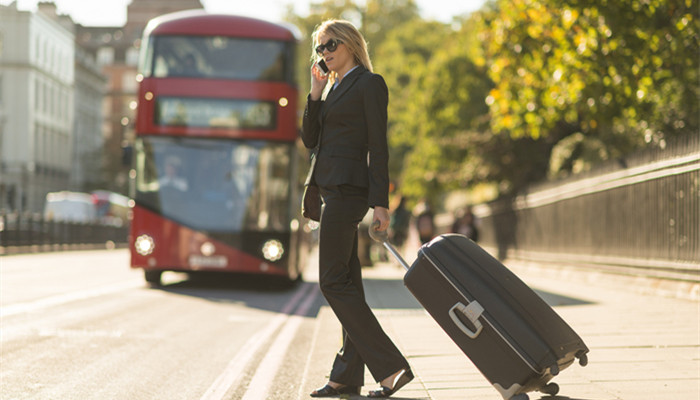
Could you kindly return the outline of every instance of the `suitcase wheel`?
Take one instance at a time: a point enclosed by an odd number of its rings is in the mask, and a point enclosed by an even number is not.
[[[543,393],[547,394],[551,396],[555,396],[559,391],[559,385],[553,382],[550,383],[540,388],[539,391]]]
[[[578,355],[577,356],[579,360],[579,364],[582,366],[586,366],[588,363],[588,359],[587,354],[583,353]]]
[[[556,364],[551,367],[550,368],[550,373],[552,376],[556,376],[560,373],[560,369],[558,365]]]

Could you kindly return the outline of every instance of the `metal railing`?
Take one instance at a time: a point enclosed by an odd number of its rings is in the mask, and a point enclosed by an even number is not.
[[[26,213],[22,214],[15,213],[0,214],[0,254],[34,251],[47,251],[63,249],[86,245],[115,246],[126,244],[128,236],[128,226],[116,226],[92,223],[83,223],[59,221],[45,219],[39,214]]]
[[[475,207],[474,211],[481,223],[480,244],[497,249],[500,258],[528,258],[612,265],[672,271],[695,276],[700,272],[700,135],[689,135],[661,149],[643,152],[627,159],[614,162],[583,175],[560,181],[538,185],[514,198],[502,199]]]

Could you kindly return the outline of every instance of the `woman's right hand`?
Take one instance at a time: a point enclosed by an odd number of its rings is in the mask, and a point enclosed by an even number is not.
[[[311,85],[310,98],[315,101],[320,99],[324,89],[328,81],[328,75],[324,75],[321,70],[317,63],[314,63],[311,68]]]

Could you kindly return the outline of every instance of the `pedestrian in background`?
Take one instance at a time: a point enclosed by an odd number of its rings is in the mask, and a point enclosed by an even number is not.
[[[373,223],[377,223],[379,232],[386,230],[390,222],[388,206],[389,179],[388,168],[387,121],[388,89],[383,78],[373,72],[365,41],[360,32],[348,21],[330,20],[320,25],[312,35],[315,54],[313,58],[315,62],[311,69],[311,88],[303,117],[302,139],[307,148],[316,149],[306,184],[314,183],[319,187],[323,202],[320,223],[319,248],[319,281],[322,293],[342,325],[343,336],[342,347],[335,357],[327,384],[311,393],[312,397],[333,397],[342,394],[358,394],[364,381],[365,364],[374,378],[381,385],[380,389],[369,392],[368,397],[388,397],[413,379],[408,363],[384,331],[365,300],[358,250],[358,226],[369,208],[373,208]],[[319,63],[322,59],[330,72],[325,75]]]
[[[391,216],[390,227],[390,237],[391,241],[396,247],[401,248],[405,242],[408,236],[408,230],[410,225],[411,215],[406,206],[406,201],[405,197],[399,195],[399,203],[393,211]]]
[[[426,199],[423,199],[414,209],[416,227],[421,244],[425,244],[434,238],[435,232],[434,214],[430,205]]]
[[[457,210],[452,228],[453,233],[461,234],[476,242],[478,241],[479,232],[476,223],[475,218],[472,212],[471,207],[468,207]]]

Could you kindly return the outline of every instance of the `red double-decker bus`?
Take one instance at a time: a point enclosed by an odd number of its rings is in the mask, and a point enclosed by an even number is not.
[[[294,280],[300,276],[304,262],[301,246],[304,239],[303,219],[299,216],[299,184],[295,141],[298,135],[297,113],[298,93],[294,78],[295,52],[298,36],[292,28],[246,17],[208,14],[202,11],[186,11],[161,16],[150,21],[143,35],[138,77],[140,81],[134,150],[133,193],[134,205],[130,233],[131,268],[143,268],[147,282],[160,285],[162,271],[218,271],[275,275]]]

